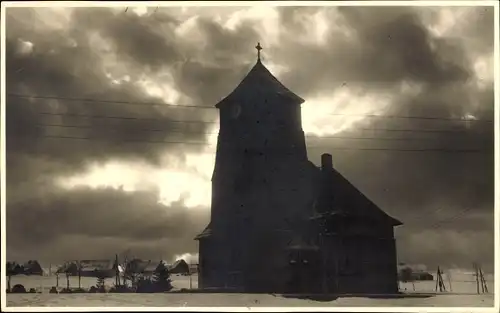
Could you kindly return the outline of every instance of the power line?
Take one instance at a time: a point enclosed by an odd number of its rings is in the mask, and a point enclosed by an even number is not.
[[[130,101],[110,100],[103,100],[87,98],[72,98],[68,97],[46,96],[37,96],[14,94],[7,94],[7,96],[12,97],[28,99],[58,100],[61,100],[73,102],[82,102],[101,103],[112,104],[129,105],[152,106],[164,106],[184,108],[212,109],[215,109],[215,107],[204,106],[190,105],[178,105],[165,103],[155,102],[134,102]]]
[[[305,136],[306,138],[323,139],[335,139],[358,140],[366,140],[395,141],[424,141],[430,138],[424,138],[408,137],[404,138],[400,137],[399,138],[381,137],[360,137],[338,136],[323,136],[319,137],[315,136]],[[72,125],[52,124],[36,124],[36,126],[41,127],[57,127],[62,128],[85,129],[100,129],[110,131],[120,131],[117,129],[111,129],[108,127],[97,128],[94,126]],[[204,135],[218,134],[218,132],[197,132],[181,130],[161,129],[139,129],[136,131],[151,132],[179,133],[196,134],[206,134]]]
[[[38,112],[38,114],[49,116],[53,116],[72,117],[79,118],[77,117],[92,119],[109,119],[128,120],[141,121],[164,122],[172,123],[201,124],[217,124],[219,123],[214,121],[188,120],[162,119],[158,118],[132,117],[115,116],[107,115],[91,115],[87,114],[67,113]],[[437,133],[467,133],[467,130],[435,129],[401,129],[381,128],[372,127],[368,128],[360,128],[356,130],[365,131],[375,131],[394,132]]]
[[[11,94],[7,94],[8,97],[12,97],[30,99],[60,100],[75,102],[83,102],[100,103],[113,104],[130,105],[153,106],[165,106],[179,108],[215,109],[215,107],[211,106],[189,105],[179,105],[166,103],[154,102],[125,101],[121,100],[106,100],[86,98],[76,98],[52,96],[31,95]],[[388,115],[364,114],[356,114],[334,113],[327,113],[324,115],[339,116],[354,116],[370,118],[408,119],[434,120],[441,121],[472,122],[494,123],[490,120],[474,119],[454,118],[419,116],[410,116]]]
[[[346,114],[334,113],[330,113],[327,115],[342,116],[354,116],[372,118],[379,118],[402,119],[410,119],[433,120],[444,121],[467,122],[475,122],[492,123],[494,122],[490,120],[474,119],[470,119],[448,118],[440,117],[408,116],[386,115],[364,114]]]
[[[383,151],[406,152],[430,152],[453,153],[488,153],[487,151],[478,149],[468,149],[470,150],[462,149],[430,149],[432,148],[424,149],[407,149],[385,148],[364,148],[342,147],[320,146],[308,146],[307,149],[327,149],[344,150],[367,151]],[[162,143],[169,144],[183,144],[190,145],[213,146],[217,144],[213,144],[204,142],[171,141],[157,140],[114,140],[106,139],[95,137],[77,137],[67,136],[45,135],[40,135],[36,137],[59,139],[86,140],[91,141],[100,141],[112,143],[151,143],[158,144]]]
[[[42,112],[38,112],[38,114],[52,116],[61,116],[80,117],[84,118],[107,119],[131,120],[157,121],[159,122],[180,123],[190,123],[213,124],[217,124],[217,122],[209,121],[183,121],[167,119],[136,117],[108,116],[110,115],[90,115],[86,114],[66,113],[58,113]]]

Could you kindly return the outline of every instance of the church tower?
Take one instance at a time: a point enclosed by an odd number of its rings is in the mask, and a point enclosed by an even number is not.
[[[307,176],[309,165],[304,134],[301,123],[301,104],[305,101],[289,90],[272,75],[262,62],[260,55],[262,47],[257,44],[257,62],[236,88],[216,105],[219,110],[220,122],[215,165],[212,181],[211,221],[205,230],[197,236],[200,246],[200,265],[199,288],[234,288],[248,292],[261,290],[259,286],[266,285],[274,290],[281,288],[266,278],[279,275],[286,262],[286,247],[300,226],[300,221],[307,218],[307,208],[312,207],[311,178]]]

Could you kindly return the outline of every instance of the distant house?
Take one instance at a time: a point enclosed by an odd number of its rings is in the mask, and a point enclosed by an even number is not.
[[[29,261],[25,263],[22,265],[23,269],[23,274],[28,275],[37,275],[41,276],[44,273],[42,268],[40,264],[37,260],[29,260]]]
[[[114,262],[110,260],[83,260],[81,261],[74,261],[68,262],[61,266],[56,272],[57,274],[63,273],[71,276],[94,277],[99,277],[110,278],[116,276],[116,271]]]
[[[81,270],[80,276],[85,277],[99,277],[110,278],[116,276],[116,270],[114,262],[110,260],[83,260],[79,262]]]
[[[434,276],[423,269],[422,266],[416,266],[408,265],[403,263],[399,263],[398,266],[398,279],[403,282],[408,281],[430,281],[434,280]]]
[[[414,272],[412,275],[413,279],[417,281],[430,281],[434,280],[434,279],[433,275],[427,272],[423,271],[419,272]]]
[[[168,267],[170,273],[173,274],[189,274],[190,272],[190,268],[186,261],[182,259],[175,261],[169,268]]]
[[[170,271],[171,266],[167,264],[167,262],[163,260],[158,261],[146,260],[137,259],[133,259],[127,263],[125,269],[125,273],[129,275],[138,274],[146,276],[150,276],[153,275],[162,269],[166,268]]]
[[[156,269],[159,263],[148,260],[134,259],[128,262],[127,263],[125,269],[125,273],[129,274],[133,274],[152,275]]]

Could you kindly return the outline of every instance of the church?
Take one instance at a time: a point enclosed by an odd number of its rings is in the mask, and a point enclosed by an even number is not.
[[[305,138],[301,120],[301,106],[304,100],[285,87],[264,65],[260,57],[261,47],[257,44],[257,62],[236,88],[216,105],[220,118],[215,165],[212,178],[212,193],[210,223],[195,239],[199,241],[199,288],[251,293],[278,293],[393,294],[398,292],[397,271],[397,256],[393,227],[403,224],[384,212],[357,189],[333,167],[331,154],[322,154],[320,168],[308,160]]]

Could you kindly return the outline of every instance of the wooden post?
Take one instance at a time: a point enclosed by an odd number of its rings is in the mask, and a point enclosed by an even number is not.
[[[436,286],[436,290],[437,292],[439,287],[439,292],[441,292],[446,291],[446,290],[442,276],[442,273],[440,268],[438,265],[437,273]]]
[[[80,290],[81,288],[81,264],[80,262],[76,263],[78,264],[78,286]]]
[[[473,263],[474,271],[475,271],[476,283],[477,294],[481,293],[480,292],[479,285],[479,274],[478,269],[476,263]]]
[[[118,256],[119,255],[115,254],[115,285],[118,286],[120,285],[119,269]]]
[[[189,284],[190,288],[188,289],[192,290],[192,273],[191,269],[193,265],[192,261],[190,261],[188,270],[189,278]]]
[[[446,291],[446,285],[444,283],[443,275],[443,271],[439,271],[439,278],[441,285],[441,291]]]
[[[450,288],[450,292],[452,292],[452,288],[451,277],[451,272],[449,269],[447,275],[448,276],[448,280]]]
[[[435,292],[439,291],[438,290],[439,282],[439,265],[436,273],[436,281]]]
[[[484,293],[488,293],[488,291],[487,284],[482,271],[481,267],[479,267],[479,272],[481,280],[482,292]]]
[[[485,293],[485,285],[484,278],[481,267],[478,267],[479,275],[480,275],[481,285],[482,293]]]
[[[484,285],[486,294],[487,293],[489,293],[486,280],[482,274]]]
[[[190,262],[189,272],[189,276],[190,290],[192,290],[192,275],[191,268],[192,264]]]

